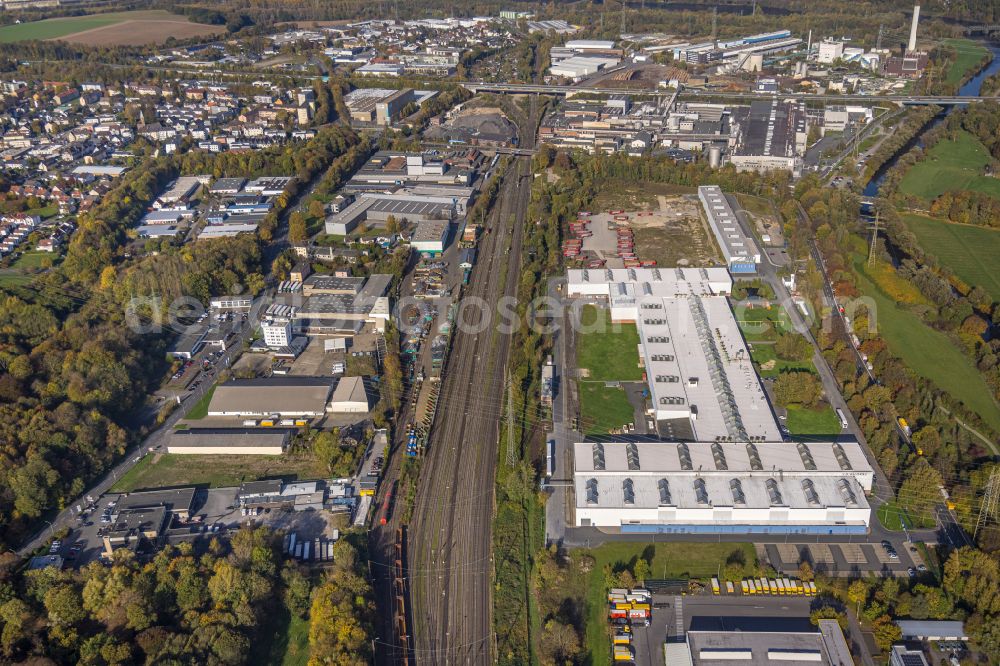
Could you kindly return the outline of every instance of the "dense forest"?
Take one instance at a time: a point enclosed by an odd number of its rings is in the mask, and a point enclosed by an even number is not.
[[[224,542],[213,539],[209,544],[167,546],[148,562],[139,562],[130,551],[118,550],[109,566],[95,562],[78,571],[50,568],[20,573],[9,555],[0,562],[0,657],[5,663],[72,664],[103,666],[123,664],[197,664],[234,665],[263,662],[258,653],[274,650],[268,642],[280,630],[279,619],[294,617],[309,624],[309,664],[350,665],[368,663],[374,605],[370,586],[364,577],[361,557],[349,535],[335,544],[333,567],[319,573],[282,558],[280,537],[264,528],[242,528]]]

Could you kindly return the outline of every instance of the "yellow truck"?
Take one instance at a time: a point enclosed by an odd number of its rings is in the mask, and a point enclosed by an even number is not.
[[[770,587],[770,593],[773,595],[778,595],[777,582],[771,578],[768,582],[768,583]]]
[[[794,594],[794,588],[792,583],[789,578],[785,577],[783,580],[786,595],[790,595]]]
[[[733,594],[734,592],[734,586],[733,582],[729,581],[726,581],[726,590],[728,594]]]
[[[631,644],[631,638],[630,634],[624,633],[616,633],[613,639],[613,644],[617,646],[618,645],[622,645],[627,646]]]
[[[614,661],[619,662],[632,662],[632,653],[628,646],[616,645],[614,647]]]
[[[752,580],[755,590],[755,594],[759,595],[764,593],[760,580]]]
[[[712,589],[714,595],[719,595],[720,591],[719,582],[717,578],[713,577],[711,580]]]
[[[779,595],[784,596],[786,592],[784,583],[782,579],[776,579],[776,583]]]
[[[816,587],[814,582],[808,582],[807,585],[808,585],[808,589],[806,593],[809,596],[815,596],[817,592]]]
[[[748,584],[746,580],[742,580],[744,581],[741,581],[741,588],[742,594],[747,595],[745,594],[752,593],[753,592],[748,592],[749,588]]]

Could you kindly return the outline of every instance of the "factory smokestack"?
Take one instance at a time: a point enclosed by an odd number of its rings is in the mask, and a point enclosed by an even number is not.
[[[920,5],[915,5],[914,7],[908,46],[908,52],[916,51],[916,43],[920,9]]]

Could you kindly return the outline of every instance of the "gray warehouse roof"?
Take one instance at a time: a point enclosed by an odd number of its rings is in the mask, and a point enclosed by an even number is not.
[[[275,428],[236,429],[222,428],[193,428],[171,432],[169,446],[198,447],[265,447],[285,446],[290,439],[294,430]]]
[[[333,380],[324,378],[273,376],[275,377],[241,380],[232,380],[217,387],[209,406],[209,413],[243,414],[302,413],[308,412],[321,413],[325,411],[326,404],[333,387]]]

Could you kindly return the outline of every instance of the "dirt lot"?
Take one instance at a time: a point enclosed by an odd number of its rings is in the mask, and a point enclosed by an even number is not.
[[[660,267],[691,266],[710,266],[718,263],[719,254],[700,216],[698,201],[689,195],[655,195],[656,208],[649,207],[647,199],[643,199],[642,211],[627,211],[623,214],[629,218],[627,224],[634,231],[635,251],[640,260],[655,260]],[[623,267],[622,260],[616,258],[616,235],[607,226],[614,217],[605,211],[595,212],[590,228],[594,236],[585,239],[582,247],[607,260],[607,267]]]
[[[137,18],[106,26],[86,30],[60,38],[62,40],[88,46],[129,46],[162,43],[169,37],[184,39],[214,35],[224,30],[224,26],[218,26],[199,24],[184,20],[178,20]]]

